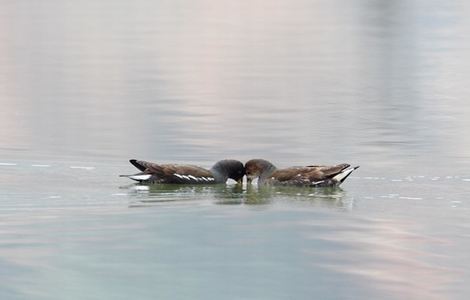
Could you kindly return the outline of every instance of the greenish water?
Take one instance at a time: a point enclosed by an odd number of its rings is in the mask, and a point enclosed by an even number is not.
[[[470,8],[465,1],[253,1],[242,3],[227,1],[0,1],[0,299],[466,299],[468,294],[470,238],[470,156],[468,88],[470,53]],[[267,158],[279,166],[346,163],[362,166],[338,189],[270,188],[229,184],[218,186],[141,186],[117,176],[135,171],[127,161],[130,157],[160,162],[190,163],[208,167],[222,158],[246,159]]]

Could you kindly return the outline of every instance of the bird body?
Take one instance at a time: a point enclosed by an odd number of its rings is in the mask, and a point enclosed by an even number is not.
[[[225,183],[229,177],[240,183],[245,173],[243,164],[236,160],[222,160],[216,163],[210,170],[194,165],[170,164],[160,164],[139,160],[131,159],[129,162],[142,172],[131,175],[120,175],[123,177],[127,177],[133,180],[145,183],[185,184],[208,184]]]
[[[314,187],[333,186],[338,186],[358,167],[352,167],[348,164],[341,164],[333,166],[309,165],[311,166],[291,167],[282,169],[278,169],[269,161],[261,159],[252,159],[245,164],[245,169],[248,183],[250,183],[253,179],[258,178],[258,184],[284,185],[293,186],[310,186]]]

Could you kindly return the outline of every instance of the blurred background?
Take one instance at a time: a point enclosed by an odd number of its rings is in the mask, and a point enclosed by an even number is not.
[[[233,299],[312,299],[369,299],[465,299],[469,247],[470,140],[467,135],[470,124],[470,5],[467,1],[375,0],[334,1],[318,0],[189,1],[57,0],[0,0],[0,216],[0,267],[0,296],[4,299],[95,299],[112,298]],[[209,189],[136,187],[116,175],[135,171],[126,161],[130,158],[211,166],[216,160],[266,158],[279,166],[348,163],[361,166],[340,190],[326,193],[315,191],[255,191],[244,188]]]
[[[70,157],[75,159],[123,161],[131,156],[162,161],[195,161],[208,164],[225,157],[244,159],[263,157],[283,164],[351,161],[357,164],[384,165],[432,169],[468,166],[468,140],[465,135],[469,125],[468,85],[470,53],[468,6],[465,1],[325,1],[257,1],[234,3],[230,1],[65,1],[2,1],[0,39],[0,96],[2,100],[0,142],[3,157]]]

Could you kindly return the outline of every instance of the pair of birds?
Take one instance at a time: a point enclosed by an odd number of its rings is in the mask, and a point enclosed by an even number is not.
[[[120,175],[123,177],[127,177],[133,180],[144,183],[185,184],[211,184],[224,183],[230,178],[242,184],[243,177],[247,175],[247,183],[251,183],[254,179],[258,179],[258,185],[265,184],[295,186],[310,186],[314,187],[335,186],[339,186],[358,166],[352,167],[348,164],[341,164],[333,166],[325,166],[313,165],[301,167],[292,167],[283,169],[279,169],[269,161],[262,159],[254,159],[250,160],[244,164],[237,160],[223,160],[219,161],[210,169],[206,169],[192,165],[164,164],[157,164],[140,160],[131,159],[129,162],[142,172],[131,175]]]

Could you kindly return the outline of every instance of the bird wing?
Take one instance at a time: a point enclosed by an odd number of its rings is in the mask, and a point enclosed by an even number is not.
[[[215,180],[211,172],[210,171],[200,167],[191,165],[165,165],[168,166],[168,171],[172,171],[172,179],[177,183],[192,183],[196,184],[207,183],[213,183]]]
[[[157,164],[145,161],[133,159],[129,161],[144,174],[151,174],[161,182],[166,183],[213,183],[215,180],[213,176],[210,171],[198,166],[190,165],[166,164]]]
[[[351,165],[345,164],[339,164],[341,165],[329,166],[315,166],[297,167],[293,167],[282,169],[276,170],[272,175],[276,180],[282,182],[293,181],[301,183],[310,182],[315,182],[330,179],[339,174],[345,169]]]
[[[331,179],[337,175],[341,173],[351,165],[347,164],[338,164],[340,165],[330,166],[325,166],[311,167],[311,171],[305,173],[305,175],[311,182],[320,181]]]
[[[273,171],[272,177],[281,182],[288,181],[295,179],[297,179],[302,176],[309,171],[310,171],[310,167],[291,167],[289,168],[279,169],[274,172]]]
[[[150,162],[139,160],[134,159],[130,159],[129,162],[142,172],[153,165],[157,165],[155,164]]]

